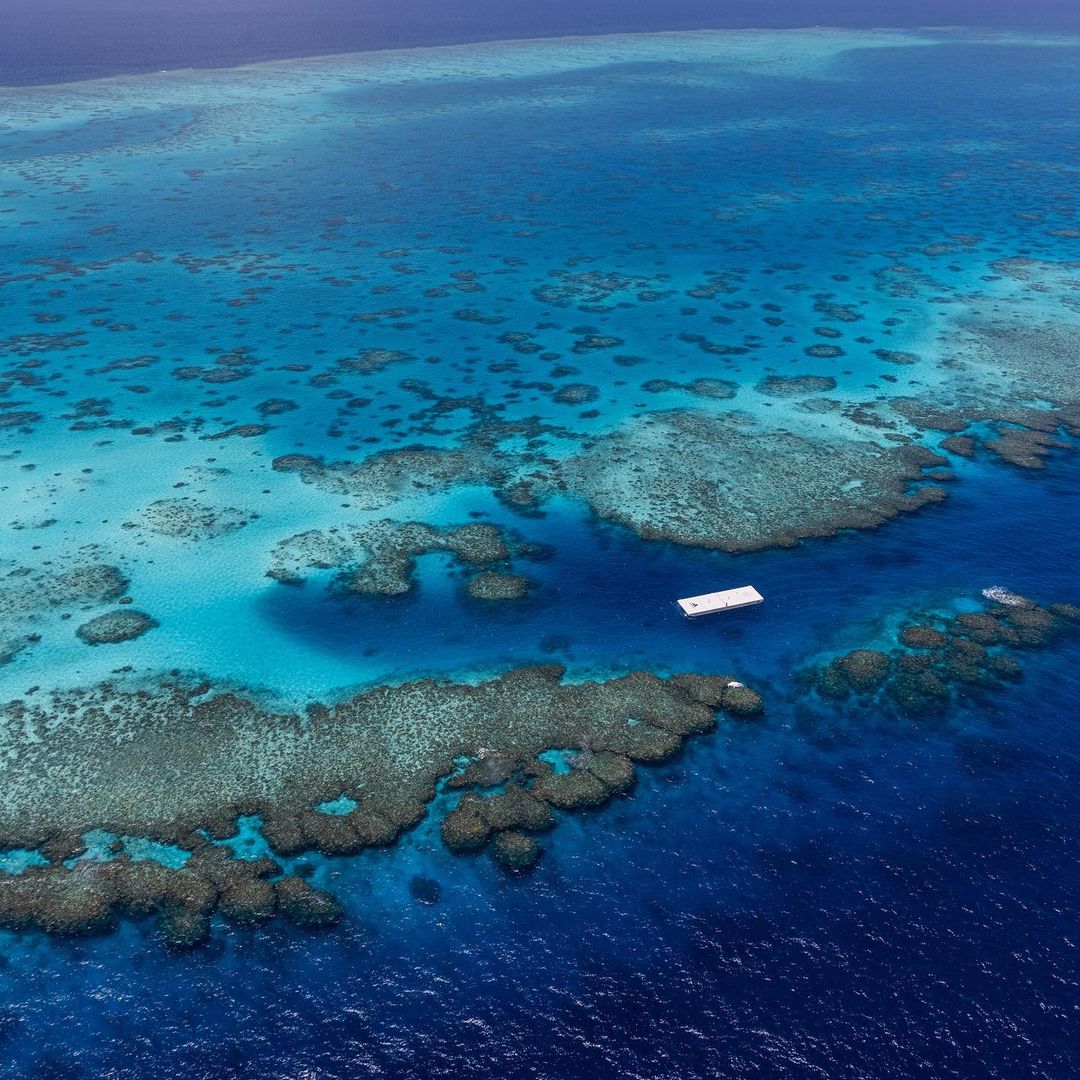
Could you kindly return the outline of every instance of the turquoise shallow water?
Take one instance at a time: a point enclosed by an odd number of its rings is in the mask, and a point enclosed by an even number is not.
[[[579,677],[630,669],[735,671],[767,696],[766,722],[699,741],[613,808],[561,824],[534,876],[521,883],[443,851],[430,818],[394,848],[342,861],[300,857],[346,904],[344,927],[319,937],[276,926],[252,932],[216,924],[211,945],[188,956],[163,955],[149,926],[128,923],[109,939],[61,943],[7,934],[2,1030],[11,1075],[195,1076],[529,1075],[1068,1076],[1078,1071],[1068,1026],[1075,987],[1076,639],[1027,658],[1024,683],[997,694],[968,694],[945,722],[919,724],[809,699],[795,674],[813,659],[878,641],[903,613],[961,608],[987,586],[1003,585],[1046,601],[1075,600],[1077,463],[1063,447],[1037,472],[955,455],[949,500],[871,531],[737,556],[648,541],[596,516],[572,487],[523,515],[504,496],[512,480],[553,467],[650,409],[740,413],[764,439],[781,428],[809,441],[824,466],[852,442],[899,434],[936,447],[943,433],[913,429],[890,406],[901,398],[996,405],[1067,400],[1074,369],[1048,348],[1075,326],[1075,79],[1080,49],[1072,38],[822,32],[659,35],[419,51],[5,92],[0,191],[5,402],[3,440],[0,558],[45,576],[94,561],[121,567],[135,605],[161,624],[133,642],[90,648],[73,632],[88,614],[25,596],[7,605],[4,640],[41,636],[0,668],[4,698],[170,668],[201,672],[293,706],[420,673],[474,677],[553,658]],[[491,608],[464,596],[462,567],[437,554],[420,559],[414,593],[398,598],[340,596],[323,568],[297,589],[267,578],[276,544],[296,534],[390,518],[447,525],[489,520],[541,546],[513,566],[535,582],[530,598]],[[507,422],[497,461],[449,483],[336,492],[270,466],[283,453],[342,461],[416,445],[453,450],[494,420]],[[678,618],[673,597],[748,580],[769,596],[761,610],[701,626]],[[731,477],[763,490],[754,512],[782,517],[793,494],[731,460]],[[768,375],[829,377],[835,389],[782,397],[759,389]],[[179,497],[202,508],[176,536],[148,508]],[[995,354],[967,328],[986,321],[1024,331]],[[727,397],[688,391],[698,379],[725,380]],[[586,400],[558,401],[560,389],[585,385]],[[893,427],[851,419],[861,406]]]

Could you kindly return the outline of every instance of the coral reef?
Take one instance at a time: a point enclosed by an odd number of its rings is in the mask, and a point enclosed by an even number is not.
[[[157,501],[149,505],[141,514],[141,521],[149,531],[159,535],[190,540],[205,540],[224,535],[244,526],[257,515],[226,506],[215,506],[193,498],[177,498]]]
[[[129,609],[107,612],[88,621],[77,628],[76,633],[81,640],[89,645],[115,644],[137,638],[159,625],[156,620],[145,613]]]
[[[790,546],[800,538],[830,535],[843,528],[866,528],[945,497],[942,488],[926,485],[909,490],[910,483],[925,479],[922,469],[946,462],[914,444],[885,448],[873,442],[816,440],[782,431],[766,430],[744,415],[682,411],[650,414],[631,421],[564,464],[561,474],[568,489],[586,499],[598,515],[625,524],[646,538],[730,551],[748,551],[777,545]]]
[[[582,404],[592,402],[599,398],[599,391],[597,387],[587,384],[576,383],[563,386],[554,394],[554,401],[563,404]]]
[[[291,454],[276,457],[271,465],[276,472],[296,472],[301,480],[329,493],[351,497],[358,509],[377,510],[390,505],[404,495],[447,490],[455,485],[472,483],[487,484],[497,470],[493,452],[470,446],[466,449],[444,450],[413,446],[408,448],[378,452],[358,462],[347,461],[328,464],[304,455]]]
[[[620,295],[638,295],[655,289],[655,285],[664,283],[666,279],[662,274],[654,277],[634,276],[596,270],[576,273],[559,268],[549,271],[550,282],[537,287],[534,291],[535,298],[543,303],[560,307],[575,306],[587,310],[595,310]]]
[[[469,570],[507,563],[516,553],[528,553],[528,547],[497,526],[476,522],[440,529],[422,522],[399,522],[385,519],[360,527],[339,527],[326,532],[314,531],[298,534],[280,542],[272,553],[271,577],[286,583],[299,583],[311,570],[332,568],[338,571],[337,587],[359,595],[393,596],[408,593],[414,585],[417,558],[426,554],[444,553]],[[527,579],[488,571],[470,581],[469,591],[473,596],[500,599],[522,595],[528,586]]]
[[[530,834],[550,829],[557,823],[551,809],[565,812],[600,808],[616,796],[628,793],[636,781],[635,765],[665,760],[692,734],[709,731],[715,723],[712,711],[719,710],[736,717],[754,716],[762,712],[762,700],[755,691],[726,676],[680,675],[669,680],[696,706],[676,713],[668,709],[630,725],[615,739],[588,738],[578,749],[565,754],[569,768],[557,772],[543,757],[526,758],[488,752],[448,779],[448,789],[468,788],[440,824],[445,846],[458,853],[478,852],[490,846],[493,858],[512,872],[530,869],[540,855],[539,845]],[[494,794],[483,791],[493,783],[506,785]],[[651,728],[659,743],[645,735]]]
[[[118,914],[158,913],[166,940],[180,946],[205,939],[214,910],[236,922],[256,924],[279,914],[301,924],[330,924],[342,915],[336,900],[296,877],[285,877],[274,859],[242,860],[220,843],[236,833],[240,816],[261,815],[263,837],[279,858],[311,850],[341,855],[392,842],[421,819],[441,777],[463,794],[441,823],[442,840],[454,851],[478,851],[489,845],[500,864],[517,871],[529,868],[540,854],[530,834],[552,828],[558,811],[600,806],[633,787],[636,763],[660,762],[675,753],[686,738],[715,728],[717,710],[744,717],[760,710],[760,697],[727,676],[679,675],[664,679],[641,671],[604,681],[565,683],[561,667],[520,668],[478,685],[429,680],[365,690],[331,706],[312,705],[304,716],[270,713],[250,699],[179,678],[119,683],[8,702],[0,711],[0,779],[8,794],[0,848],[38,850],[50,863],[0,878],[0,923],[69,934],[106,929]],[[90,861],[79,837],[98,828],[173,846],[183,859],[178,867],[119,854],[107,861]],[[553,748],[570,749],[570,770],[556,773],[541,755]],[[342,804],[342,812],[318,810],[328,799]],[[49,728],[47,746],[35,733]]]
[[[511,873],[523,873],[533,868],[541,856],[541,849],[535,838],[525,833],[511,830],[499,833],[493,844],[493,854],[498,863]]]
[[[1018,679],[1022,673],[1021,664],[1002,649],[1037,648],[1049,642],[1080,620],[1080,608],[1065,603],[1043,608],[1027,598],[992,588],[983,593],[983,610],[964,612],[902,626],[897,636],[897,646],[887,652],[871,649],[855,649],[812,671],[810,680],[822,696],[839,699],[854,695],[867,699],[882,693],[909,716],[941,712],[966,688],[994,689],[1002,683]]]
[[[528,578],[517,575],[486,572],[478,575],[470,580],[467,587],[468,594],[475,599],[487,601],[498,601],[518,599],[526,595],[532,585]]]
[[[6,618],[53,609],[80,608],[112,602],[123,596],[129,581],[119,568],[108,564],[94,563],[77,566],[69,570],[38,569],[22,566],[9,568],[0,579],[0,609]]]
[[[336,921],[341,913],[336,900],[298,878],[281,876],[280,867],[271,860],[242,860],[233,858],[226,849],[203,841],[181,868],[170,868],[150,860],[133,860],[124,854],[107,861],[77,861],[69,866],[61,864],[30,868],[19,874],[0,877],[0,923],[12,927],[35,927],[54,934],[77,935],[98,932],[110,928],[118,915],[157,915],[164,940],[170,945],[183,948],[199,944],[209,935],[211,914],[216,910],[229,920],[245,924],[261,923],[279,914],[297,923],[322,925]]]
[[[890,406],[915,427],[949,433],[939,444],[943,450],[971,459],[980,449],[995,455],[1003,461],[1022,468],[1039,469],[1044,468],[1044,459],[1055,449],[1066,449],[1074,445],[1064,436],[1080,437],[1080,387],[1076,387],[1074,399],[1049,408],[1035,408],[1023,405],[988,403],[965,396],[958,396],[950,405],[932,404],[918,399],[896,398]]]
[[[789,377],[770,375],[757,384],[757,389],[760,393],[775,397],[795,397],[818,393],[827,393],[836,389],[837,383],[836,379],[828,376],[806,375]]]

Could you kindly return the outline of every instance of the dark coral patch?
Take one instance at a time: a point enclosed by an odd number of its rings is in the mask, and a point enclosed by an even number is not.
[[[116,644],[137,638],[159,625],[156,620],[142,612],[126,609],[127,610],[107,612],[79,626],[76,631],[77,636],[88,645]]]
[[[1077,609],[1065,603],[1042,608],[1026,598],[991,589],[984,593],[984,610],[931,619],[901,628],[896,646],[887,651],[864,649],[851,651],[810,672],[818,693],[827,698],[844,698],[854,694],[867,701],[881,692],[906,714],[917,716],[942,712],[959,696],[978,689],[992,692],[1004,682],[1016,681],[1023,674],[1019,662],[1004,649],[1041,647],[1069,628]]]
[[[272,713],[239,694],[173,678],[155,685],[140,681],[8,702],[0,717],[11,737],[11,752],[0,766],[18,776],[0,832],[0,847],[47,851],[52,863],[0,879],[0,923],[71,933],[105,929],[121,914],[158,912],[167,941],[186,946],[205,939],[214,910],[237,922],[257,924],[277,915],[316,926],[341,918],[339,903],[297,877],[274,880],[281,868],[272,860],[240,860],[219,842],[235,834],[241,816],[260,815],[264,840],[280,858],[314,850],[335,856],[391,843],[421,820],[442,776],[450,789],[466,789],[441,823],[442,840],[454,851],[478,851],[500,836],[496,858],[517,870],[533,863],[538,850],[520,836],[551,829],[559,811],[601,806],[634,786],[637,763],[659,762],[673,755],[688,737],[714,729],[718,708],[737,716],[759,711],[761,698],[727,676],[680,675],[665,679],[642,671],[598,682],[566,683],[561,667],[521,668],[478,685],[431,680],[365,690],[332,706],[311,705],[304,716]],[[110,862],[66,864],[82,847],[79,836],[99,826],[118,834],[171,844],[191,853],[181,867],[170,867],[117,855]],[[542,755],[551,748],[569,749],[569,770],[556,772]],[[317,809],[346,792],[350,797],[332,812]],[[48,747],[34,735],[48,727]]]

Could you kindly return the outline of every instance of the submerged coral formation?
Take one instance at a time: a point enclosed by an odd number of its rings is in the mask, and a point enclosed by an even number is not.
[[[116,684],[6,703],[2,712],[0,773],[6,797],[0,847],[40,851],[50,863],[0,878],[0,923],[76,933],[106,927],[117,912],[158,912],[167,939],[180,945],[202,939],[214,910],[237,922],[259,922],[279,913],[304,923],[332,922],[341,913],[333,899],[284,872],[274,860],[238,860],[220,843],[236,833],[240,816],[258,815],[269,847],[279,858],[310,850],[340,855],[390,843],[423,817],[441,776],[451,776],[450,788],[468,789],[442,823],[442,837],[454,851],[480,850],[495,838],[494,856],[506,867],[520,871],[534,864],[540,852],[529,834],[555,825],[553,811],[599,806],[634,783],[634,765],[668,759],[689,736],[714,729],[717,709],[743,715],[760,710],[760,698],[727,676],[677,675],[665,679],[641,671],[604,681],[566,683],[561,667],[521,668],[477,685],[429,680],[362,691],[332,706],[312,705],[305,716],[268,712],[250,699],[177,678],[127,686]],[[81,837],[98,828],[173,846],[181,856],[179,867],[119,856],[104,862],[86,862]],[[572,768],[559,774],[539,756],[553,748],[573,748]],[[482,791],[488,758],[508,785],[496,795]],[[48,726],[47,744],[35,733]]]
[[[123,596],[129,581],[120,569],[114,566],[100,563],[78,565],[68,571],[20,566],[7,569],[0,579],[0,608],[5,618],[52,609],[81,608],[115,601]]]
[[[399,522],[383,519],[361,527],[342,527],[323,532],[315,530],[289,537],[274,548],[269,576],[284,583],[298,584],[313,570],[330,569],[337,571],[337,584],[342,590],[359,595],[397,596],[413,589],[417,557],[438,553],[448,555],[460,565],[472,571],[508,563],[514,555],[529,549],[516,538],[492,524],[476,522],[440,529],[422,522]],[[477,598],[512,598],[522,595],[529,585],[527,579],[487,569],[471,579],[467,590]]]
[[[646,538],[733,551],[792,545],[800,538],[831,535],[840,529],[873,527],[900,513],[942,499],[944,490],[934,485],[910,486],[925,479],[922,469],[946,462],[917,445],[901,445],[888,449],[867,441],[832,441],[765,429],[744,415],[681,411],[649,414],[636,419],[566,463],[562,474],[571,490],[580,493],[598,515],[627,525]]]
[[[465,450],[442,450],[416,446],[399,450],[379,452],[361,461],[326,464],[317,459],[301,455],[284,455],[274,459],[272,468],[277,472],[296,473],[302,480],[330,493],[349,496],[359,509],[381,509],[403,497],[421,491],[430,492],[445,491],[458,484],[491,482],[492,465],[488,456],[473,448]]]
[[[960,694],[975,687],[990,689],[1020,677],[1023,670],[1011,650],[1038,648],[1080,621],[1080,608],[1070,604],[1054,604],[1044,609],[1028,598],[998,590],[986,590],[982,597],[983,609],[936,617],[932,620],[901,626],[896,646],[886,651],[862,648],[841,655],[811,673],[811,681],[820,695],[834,700],[855,696],[866,699],[881,694],[909,716],[941,712]]]
[[[155,501],[146,508],[141,519],[148,530],[159,535],[192,540],[204,540],[224,535],[244,526],[256,515],[226,506],[216,506],[191,498],[176,498]]]
[[[467,587],[469,595],[475,599],[489,601],[510,600],[522,598],[528,593],[531,583],[529,579],[519,575],[484,572],[471,579]]]
[[[225,848],[204,843],[177,869],[147,859],[135,860],[123,855],[107,861],[87,861],[28,868],[17,876],[0,879],[0,923],[10,927],[36,927],[54,934],[84,934],[108,929],[119,915],[157,915],[163,939],[174,947],[188,947],[204,941],[209,934],[211,916],[216,910],[234,923],[259,924],[279,914],[296,923],[325,926],[338,920],[342,912],[334,898],[297,877],[283,875],[279,866],[271,860],[235,860]]]
[[[77,627],[76,633],[81,640],[90,645],[115,644],[136,638],[159,625],[156,621],[145,613],[129,609],[106,612]]]
[[[445,845],[457,853],[477,852],[491,844],[492,856],[506,869],[519,872],[532,868],[541,852],[533,833],[548,831],[557,821],[550,810],[569,811],[600,808],[614,797],[628,792],[636,782],[635,764],[656,763],[672,755],[689,735],[711,730],[715,723],[712,710],[743,717],[756,715],[763,710],[760,695],[727,676],[682,676],[670,680],[694,705],[679,716],[636,714],[630,728],[616,740],[591,738],[578,742],[578,748],[562,754],[567,768],[558,772],[544,756],[527,757],[487,749],[449,778],[448,788],[465,790],[454,809],[442,820],[441,833]]]
[[[61,565],[8,567],[0,576],[0,666],[11,662],[42,640],[41,630],[58,617],[60,625],[77,615],[111,603],[130,604],[131,598],[125,595],[129,584],[128,578],[118,567],[100,562],[83,562],[78,552],[74,558],[57,560]],[[75,632],[79,640],[92,645],[123,642],[139,636],[157,625],[150,616],[127,609],[107,611],[80,624]],[[76,564],[68,569],[60,568],[71,562]]]
[[[1080,436],[1080,405],[1076,401],[1050,408],[1038,408],[1008,404],[988,406],[963,398],[951,402],[930,404],[915,399],[901,398],[892,403],[893,409],[918,428],[949,433],[939,444],[943,449],[969,459],[980,449],[995,455],[1004,462],[1024,468],[1039,469],[1044,468],[1044,459],[1055,449],[1069,449],[1074,445],[1072,440]]]
[[[818,393],[829,393],[837,388],[837,380],[830,376],[805,375],[788,377],[769,375],[756,386],[760,393],[776,397],[794,397]]]

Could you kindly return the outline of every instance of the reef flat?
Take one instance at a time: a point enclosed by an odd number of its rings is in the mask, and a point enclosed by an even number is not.
[[[498,860],[518,871],[534,863],[539,849],[521,831],[544,831],[556,823],[548,807],[566,810],[599,806],[633,786],[635,764],[665,762],[692,735],[714,730],[717,710],[745,718],[761,712],[761,698],[729,676],[678,675],[665,679],[641,672],[601,682],[563,683],[562,668],[523,668],[475,685],[428,681],[365,690],[332,706],[310,705],[304,715],[269,713],[249,699],[180,680],[136,687],[109,685],[5,705],[0,720],[0,780],[4,794],[0,846],[35,852],[40,863],[0,878],[0,922],[67,933],[101,929],[118,913],[160,913],[167,941],[189,945],[206,937],[214,910],[243,922],[260,922],[279,912],[306,923],[335,921],[338,905],[269,859],[238,859],[223,843],[238,832],[240,818],[258,816],[262,835],[277,858],[312,851],[338,856],[388,844],[423,818],[440,777],[449,776],[451,788],[507,786],[492,798],[467,792],[443,821],[443,838],[454,851],[477,851],[494,837]],[[177,865],[163,865],[160,857],[131,858],[118,839],[111,858],[86,860],[86,836],[96,830],[170,847]],[[559,773],[539,755],[554,749],[571,753],[570,766]]]
[[[606,437],[566,466],[571,490],[580,491],[598,515],[628,525],[645,538],[733,551],[792,545],[799,539],[832,535],[842,528],[867,528],[945,497],[942,487],[924,483],[909,492],[912,482],[926,479],[922,469],[947,464],[947,459],[915,445],[885,449],[873,442],[851,439],[842,441],[805,439],[786,430],[772,431],[737,413],[719,417],[690,411],[646,415],[627,429]]]

